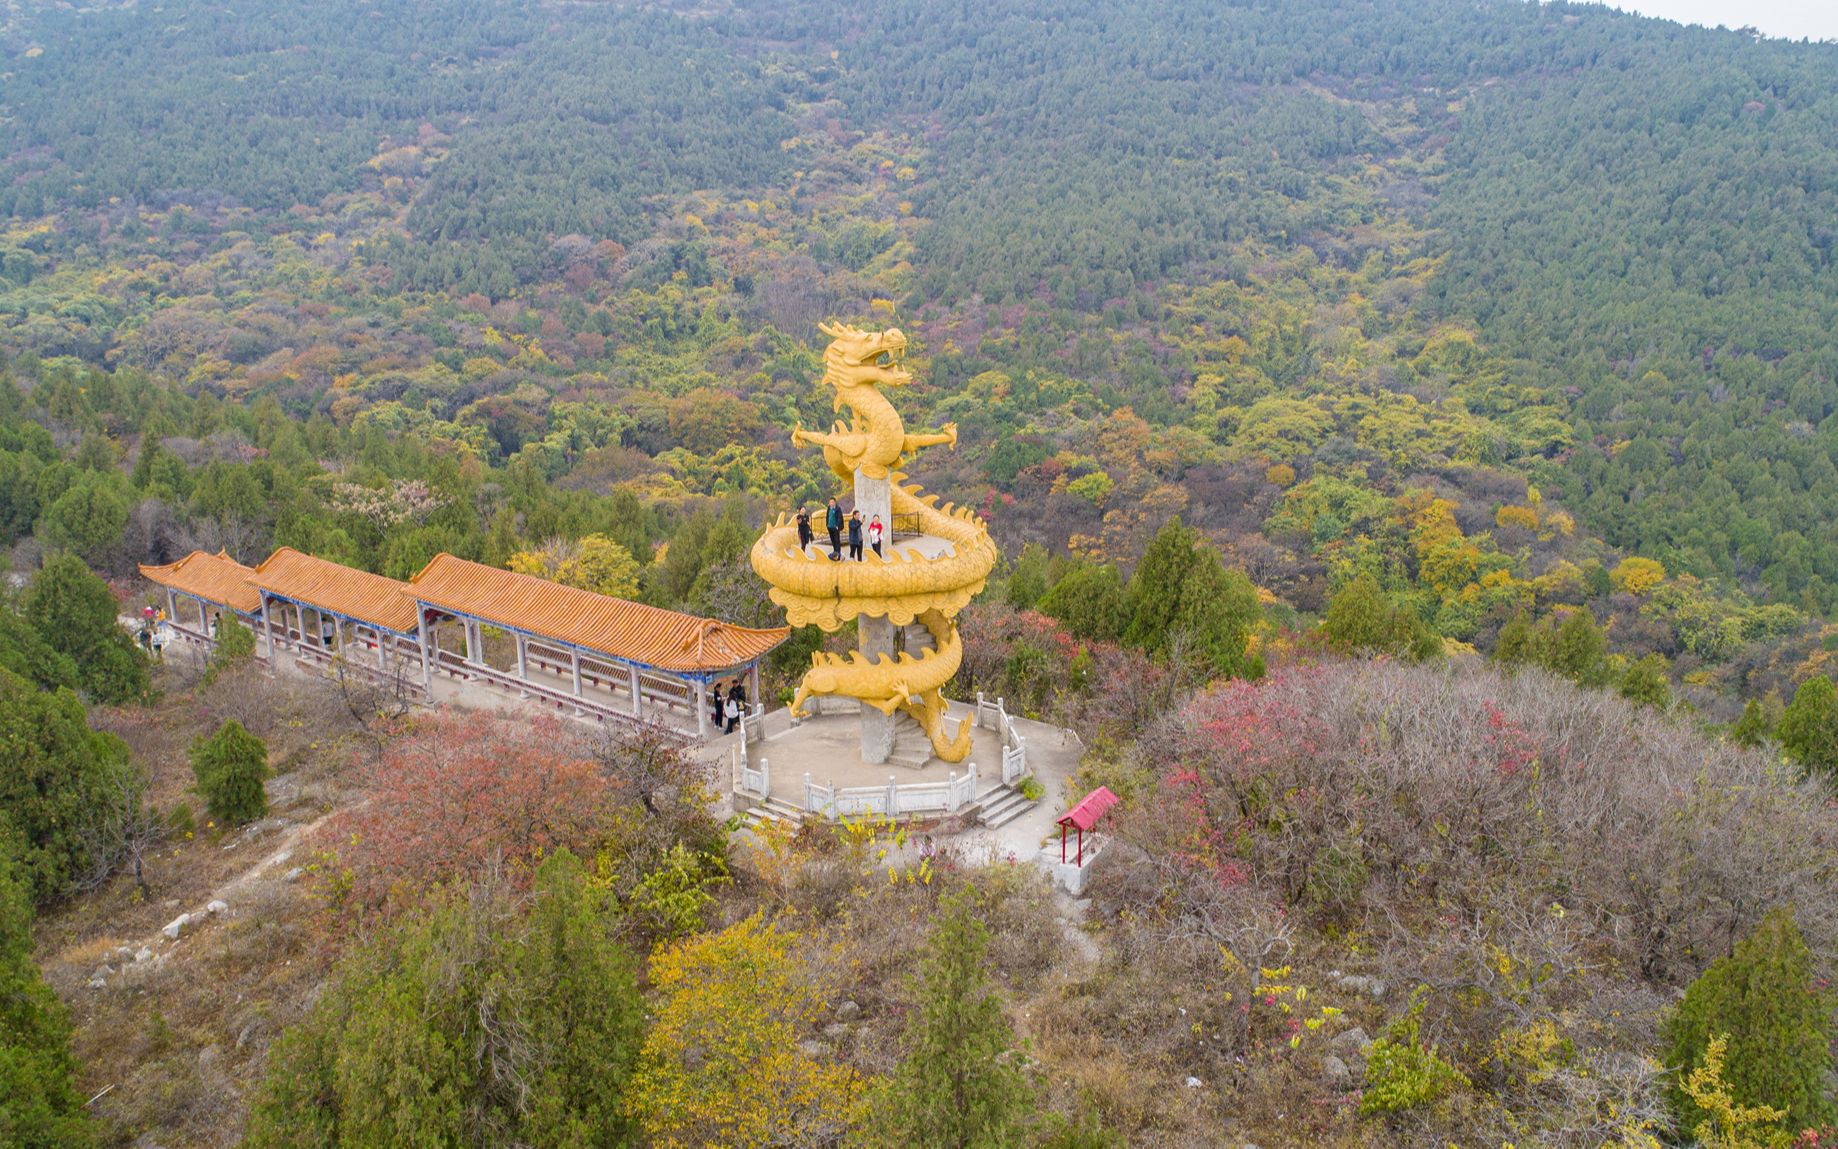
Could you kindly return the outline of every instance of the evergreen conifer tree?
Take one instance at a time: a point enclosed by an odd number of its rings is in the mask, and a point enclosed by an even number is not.
[[[547,858],[536,871],[531,898],[517,898],[503,885],[441,891],[426,907],[344,956],[336,976],[303,1022],[283,1033],[271,1052],[268,1072],[251,1109],[247,1144],[262,1149],[367,1145],[533,1145],[607,1149],[632,1143],[623,1103],[644,1027],[631,958],[617,938],[617,921],[603,911],[583,864],[565,849]]]
[[[1108,564],[1080,566],[1067,574],[1038,601],[1037,606],[1044,613],[1062,623],[1076,636],[1093,641],[1118,641],[1128,627],[1130,615],[1126,590],[1116,567]]]
[[[76,1086],[76,1065],[69,1049],[69,1027],[62,1004],[44,982],[31,957],[32,891],[5,842],[0,841],[0,1145],[25,1149],[76,1149],[93,1143]]]
[[[1773,727],[1768,721],[1758,700],[1751,699],[1746,702],[1741,717],[1731,727],[1729,733],[1730,740],[1741,746],[1756,747],[1773,736]]]
[[[1033,608],[1047,591],[1048,552],[1038,544],[1028,544],[1014,562],[1007,582],[1006,598],[1009,605],[1024,610]]]
[[[984,966],[988,932],[975,911],[975,891],[967,888],[943,900],[926,943],[918,992],[905,1037],[905,1055],[887,1088],[886,1126],[901,1143],[951,1149],[1002,1149],[1025,1142],[1036,1117],[1037,1091],[1023,1066],[1019,1045]]]
[[[1256,677],[1262,674],[1261,660],[1247,653],[1248,638],[1263,613],[1254,586],[1242,571],[1227,569],[1216,554],[1208,549],[1198,551],[1181,586],[1178,608],[1171,625],[1171,633],[1182,635],[1189,664],[1209,674],[1230,677]]]
[[[10,847],[21,878],[29,884],[34,900],[42,901],[66,892],[74,879],[98,861],[94,853],[98,829],[106,825],[114,807],[113,796],[124,791],[138,800],[142,782],[130,764],[128,748],[116,735],[91,729],[81,702],[70,690],[47,691],[0,669],[0,844]]]
[[[1675,1074],[1669,1093],[1681,1129],[1694,1129],[1705,1116],[1681,1086],[1687,1074],[1701,1063],[1712,1039],[1722,1034],[1729,1039],[1724,1077],[1737,1104],[1770,1106],[1787,1111],[1789,1129],[1798,1130],[1831,1120],[1835,1109],[1824,1093],[1824,1080],[1831,1066],[1831,1001],[1813,983],[1812,955],[1788,911],[1775,909],[1728,956],[1713,963],[1687,990],[1683,1001],[1662,1029],[1669,1067]]]
[[[1670,706],[1671,698],[1666,662],[1663,656],[1656,653],[1645,656],[1628,667],[1617,688],[1619,693],[1629,701],[1663,711]]]
[[[226,614],[218,620],[215,632],[216,642],[205,677],[205,682],[211,682],[224,673],[231,671],[249,662],[255,654],[256,640],[253,631],[233,615]]]
[[[1511,666],[1538,662],[1538,635],[1525,611],[1521,609],[1501,629],[1497,637],[1494,655],[1495,661]]]
[[[1607,685],[1611,673],[1607,658],[1608,649],[1606,637],[1587,608],[1577,608],[1567,615],[1551,640],[1547,660],[1548,668],[1584,687],[1601,687]]]
[[[229,825],[240,825],[264,816],[268,810],[263,782],[268,777],[267,749],[264,743],[234,720],[227,720],[211,737],[195,739],[190,749],[190,761],[199,791],[205,796],[210,816]]]
[[[130,635],[118,622],[119,605],[105,583],[77,555],[61,554],[49,559],[34,577],[21,598],[21,611],[50,648],[73,660],[82,690],[93,698],[107,703],[121,703],[145,694],[150,678],[145,658]]]
[[[1782,715],[1775,734],[1786,756],[1810,772],[1817,771],[1838,780],[1838,692],[1828,677],[1818,675],[1803,682]]]
[[[1322,632],[1331,647],[1344,653],[1369,656],[1387,654],[1415,662],[1436,658],[1442,649],[1439,638],[1413,611],[1393,603],[1374,577],[1364,573],[1344,586],[1331,597],[1321,625]]]
[[[1161,528],[1150,542],[1131,577],[1128,588],[1129,621],[1123,636],[1125,641],[1152,654],[1161,653],[1180,608],[1182,586],[1198,558],[1197,532],[1185,527],[1178,517],[1173,517]]]

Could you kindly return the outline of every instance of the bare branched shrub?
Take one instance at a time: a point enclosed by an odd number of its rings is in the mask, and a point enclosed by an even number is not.
[[[1540,673],[1334,662],[1285,669],[1261,684],[1226,683],[1140,734],[1130,760],[1159,779],[1152,792],[1118,816],[1095,898],[1117,923],[1116,962],[1097,982],[1124,1040],[1201,1065],[1212,1050],[1184,1043],[1166,1010],[1135,1002],[1146,969],[1163,985],[1180,985],[1181,971],[1219,996],[1233,988],[1216,955],[1230,949],[1246,965],[1287,963],[1282,943],[1294,942],[1297,976],[1375,1025],[1417,985],[1428,989],[1422,1030],[1477,1083],[1447,1110],[1397,1118],[1391,1131],[1411,1142],[1486,1141],[1500,1135],[1564,1146],[1615,1143],[1630,1130],[1665,1130],[1651,1051],[1656,1021],[1677,989],[1726,952],[1771,909],[1788,904],[1829,977],[1838,939],[1838,833],[1828,792],[1765,754],[1709,740],[1691,727]],[[1230,1020],[1208,1011],[1204,994],[1163,991],[1220,1032],[1231,1047]],[[1323,965],[1361,970],[1350,982]]]
[[[389,738],[400,730],[401,724],[416,704],[420,670],[399,656],[388,671],[354,667],[342,651],[332,662],[332,681],[346,712],[376,757],[380,757]]]
[[[1759,753],[1707,740],[1687,726],[1641,711],[1606,693],[1582,691],[1541,673],[1450,672],[1378,662],[1334,664],[1287,671],[1262,684],[1230,684],[1193,702],[1178,724],[1144,745],[1164,757],[1157,799],[1124,824],[1125,836],[1185,871],[1181,886],[1189,914],[1208,904],[1207,884],[1248,885],[1292,911],[1318,909],[1326,898],[1346,902],[1378,937],[1416,951],[1423,906],[1436,905],[1443,925],[1529,945],[1559,921],[1566,936],[1580,927],[1602,954],[1657,981],[1681,982],[1723,953],[1771,907],[1792,903],[1811,944],[1829,954],[1838,928],[1838,835],[1819,787]]]

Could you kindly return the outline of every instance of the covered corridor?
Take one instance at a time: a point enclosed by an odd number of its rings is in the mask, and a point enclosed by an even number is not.
[[[789,628],[753,629],[619,599],[441,554],[405,583],[283,548],[252,569],[221,555],[196,552],[173,564],[141,567],[142,576],[165,589],[175,629],[195,642],[214,643],[214,618],[231,609],[257,633],[257,656],[273,667],[284,653],[309,666],[344,668],[385,680],[393,679],[431,699],[436,675],[515,692],[516,697],[599,720],[654,720],[709,734],[710,687],[720,682],[744,684],[750,701],[759,699],[759,661],[789,635]],[[196,627],[177,622],[180,598],[197,606]]]

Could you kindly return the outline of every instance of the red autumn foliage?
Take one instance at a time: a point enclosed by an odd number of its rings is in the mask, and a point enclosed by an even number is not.
[[[517,880],[539,855],[564,847],[589,854],[611,824],[613,786],[602,774],[582,734],[551,717],[525,718],[450,710],[390,744],[369,772],[367,801],[331,820],[321,835],[350,879],[352,895],[371,908],[444,880],[474,876],[487,867],[503,864]]]
[[[1655,982],[1686,982],[1774,905],[1793,904],[1808,934],[1838,935],[1838,905],[1825,868],[1838,840],[1820,785],[1784,773],[1769,755],[1706,740],[1689,725],[1643,711],[1606,692],[1582,690],[1542,672],[1501,673],[1333,660],[1282,668],[1258,684],[1228,682],[1197,696],[1169,720],[1143,730],[1131,758],[1159,778],[1159,793],[1120,815],[1115,833],[1154,865],[1142,889],[1211,930],[1227,909],[1242,917],[1244,898],[1257,898],[1273,913],[1312,913],[1365,929],[1378,950],[1399,954],[1401,978],[1461,980],[1467,963],[1510,921],[1525,961],[1561,966],[1581,922],[1611,923],[1611,958]],[[1445,954],[1425,939],[1458,933]]]

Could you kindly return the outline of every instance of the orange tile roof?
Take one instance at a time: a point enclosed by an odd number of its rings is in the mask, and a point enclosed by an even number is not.
[[[142,576],[155,583],[246,614],[253,614],[261,610],[261,599],[258,591],[246,581],[254,570],[237,562],[224,551],[214,555],[203,551],[194,552],[173,563],[159,566],[139,565]]]
[[[763,656],[789,636],[789,628],[751,629],[604,595],[442,554],[434,559],[408,583],[410,594],[428,604],[652,667],[676,671],[716,671],[730,669]]]
[[[405,583],[322,559],[285,547],[276,551],[249,574],[248,579],[254,586],[353,619],[407,633],[417,628],[419,615],[414,596]]]

